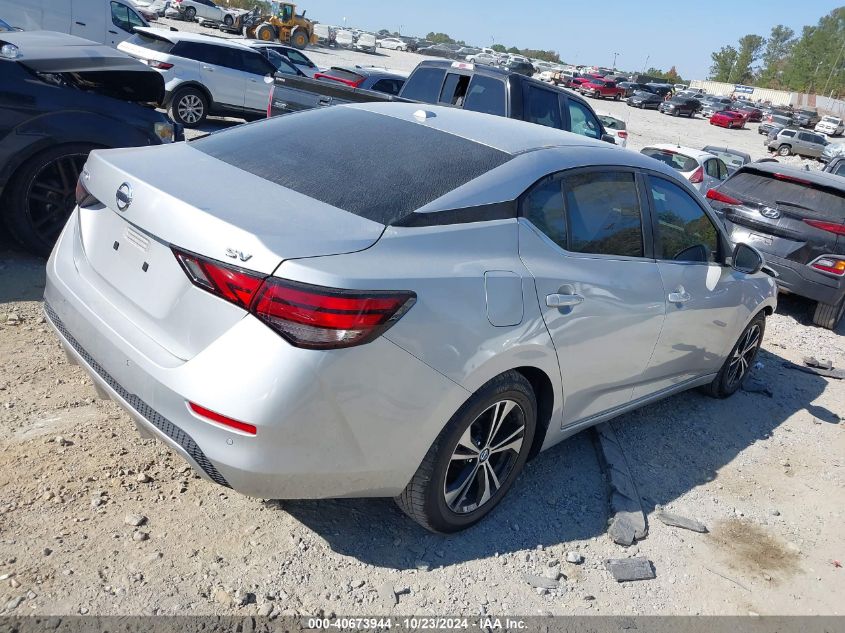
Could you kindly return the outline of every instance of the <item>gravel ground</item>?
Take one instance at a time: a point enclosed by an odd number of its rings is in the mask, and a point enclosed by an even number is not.
[[[98,400],[87,375],[68,363],[42,318],[43,262],[20,254],[0,235],[0,553],[0,613],[35,614],[442,614],[844,614],[845,574],[833,561],[844,561],[845,454],[844,383],[786,369],[782,362],[811,354],[845,368],[844,324],[834,333],[808,324],[807,302],[786,296],[769,323],[756,377],[773,395],[743,392],[721,402],[692,391],[617,418],[612,424],[625,450],[649,520],[648,538],[624,549],[607,538],[608,490],[590,431],[578,435],[534,459],[499,508],[479,526],[449,538],[426,533],[404,517],[389,500],[270,501],[248,498],[200,479],[160,442],[139,439],[128,416],[111,402]],[[596,109],[630,114],[631,147],[677,138],[694,146],[720,142],[761,154],[761,139],[752,131],[729,131],[606,102]],[[617,584],[604,566],[604,559],[643,556],[653,561],[655,580]],[[704,522],[710,532],[702,534],[665,526],[654,518],[657,507]],[[390,55],[411,65],[416,55]],[[336,53],[313,51],[315,62]]]

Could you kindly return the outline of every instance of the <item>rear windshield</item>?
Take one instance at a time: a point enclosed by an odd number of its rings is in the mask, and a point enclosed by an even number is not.
[[[742,199],[781,206],[785,203],[791,203],[806,207],[838,221],[845,221],[845,192],[839,192],[811,183],[804,183],[787,180],[774,174],[752,170],[742,170],[727,180],[719,189],[729,194],[733,194]]]
[[[339,106],[282,116],[216,133],[192,142],[192,147],[242,170],[325,203],[382,224],[392,224],[415,210],[510,160],[511,155],[484,145],[413,122],[346,107]]]
[[[597,116],[606,129],[625,130],[626,126],[625,122],[615,118],[609,116],[599,115]]]
[[[163,53],[168,53],[173,49],[174,45],[172,42],[145,34],[139,32],[131,36],[126,43]]]
[[[657,160],[680,172],[687,172],[696,169],[699,165],[696,159],[680,153],[672,151],[654,148],[644,148],[641,153]]]

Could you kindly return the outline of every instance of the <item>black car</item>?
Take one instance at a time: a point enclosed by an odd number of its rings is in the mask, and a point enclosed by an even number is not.
[[[622,96],[625,98],[632,96],[636,91],[641,90],[646,90],[643,84],[639,84],[634,82],[627,81],[617,82],[617,87],[622,89],[624,91]]]
[[[645,85],[648,90],[655,93],[664,98],[669,94],[673,93],[674,89],[673,86],[666,84],[660,84],[650,83]]]
[[[692,118],[701,107],[701,103],[696,99],[680,97],[677,96],[665,101],[658,106],[658,110],[664,114],[669,114],[675,116],[685,116]]]
[[[14,238],[32,252],[46,257],[74,207],[76,183],[90,149],[154,145],[181,140],[181,130],[149,104],[159,103],[165,94],[163,78],[157,71],[113,48],[70,35],[43,31],[0,33],[0,78],[0,216]]]
[[[661,96],[655,93],[646,91],[637,91],[625,101],[630,106],[642,108],[649,108],[658,109],[664,100]]]
[[[767,265],[777,273],[776,281],[781,289],[816,301],[812,315],[813,323],[834,330],[845,311],[845,179],[832,174],[789,167],[779,163],[762,163],[756,162],[742,167],[717,187],[707,192],[708,202],[723,218],[733,243],[746,242],[763,252]]]
[[[502,67],[509,72],[518,73],[530,77],[534,74],[536,70],[532,64],[528,62],[514,60],[503,65]]]
[[[814,110],[800,109],[793,112],[792,118],[795,125],[805,128],[813,128],[820,120],[819,114]]]

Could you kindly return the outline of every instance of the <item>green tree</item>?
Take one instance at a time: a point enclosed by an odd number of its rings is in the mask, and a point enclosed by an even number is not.
[[[735,64],[737,60],[738,54],[737,50],[732,46],[724,46],[718,51],[711,53],[712,64],[710,70],[710,79],[714,81],[724,82],[728,82]]]
[[[436,32],[429,32],[426,37],[427,40],[437,44],[444,43],[452,44],[456,42],[449,35],[445,33]]]
[[[845,7],[840,7],[820,19],[816,26],[804,26],[801,36],[795,43],[785,64],[782,77],[783,83],[788,89],[796,91],[840,95],[845,91],[845,69],[842,62],[845,45]]]
[[[498,52],[503,53],[507,52],[507,48],[504,45],[500,44],[493,44],[490,48],[495,51]]]
[[[792,29],[783,25],[777,25],[771,29],[770,37],[767,39],[765,51],[762,56],[762,68],[757,83],[762,86],[776,88],[782,85],[781,77],[788,58],[795,43],[795,34]]]
[[[506,50],[508,51],[506,52],[513,54],[521,54],[521,50],[513,46],[512,46]]]
[[[751,83],[754,77],[754,64],[760,59],[765,43],[765,39],[761,36],[754,34],[748,34],[739,39],[738,45],[739,47],[734,70],[730,73],[727,81],[742,84]]]

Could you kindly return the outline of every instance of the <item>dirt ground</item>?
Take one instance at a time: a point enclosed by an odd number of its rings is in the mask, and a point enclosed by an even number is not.
[[[69,365],[41,315],[45,262],[21,254],[0,236],[0,614],[417,614],[843,614],[845,589],[845,491],[845,384],[783,367],[809,353],[845,368],[844,324],[834,333],[809,325],[807,301],[782,296],[778,312],[771,316],[755,376],[772,394],[743,392],[721,402],[691,391],[618,418],[612,423],[624,448],[649,519],[649,536],[630,548],[617,547],[607,536],[608,490],[591,432],[581,433],[532,461],[500,507],[479,526],[449,538],[426,533],[403,516],[389,500],[272,501],[248,498],[198,478],[162,444],[139,438],[129,417],[111,402],[99,400],[83,370]],[[595,109],[628,118],[632,149],[654,142],[730,145],[762,157],[762,137],[753,130],[730,131],[612,103],[594,103]],[[617,584],[604,566],[605,559],[644,556],[653,562],[655,580]],[[703,522],[710,531],[701,534],[667,526],[655,519],[656,506]],[[318,64],[327,64],[374,56],[326,51],[311,54]],[[537,588],[525,575],[560,578],[556,589]],[[419,56],[392,52],[387,59],[413,67]],[[574,552],[584,557],[580,564],[566,562]],[[233,123],[209,122],[208,131]]]

